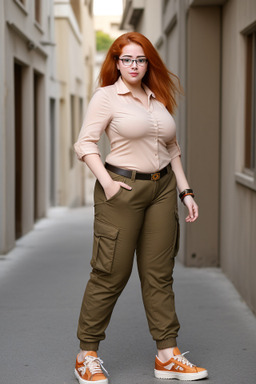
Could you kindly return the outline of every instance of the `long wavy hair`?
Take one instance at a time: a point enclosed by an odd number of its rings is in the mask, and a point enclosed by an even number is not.
[[[116,65],[118,59],[122,52],[123,47],[131,43],[139,44],[143,49],[148,61],[148,68],[142,82],[147,85],[155,95],[157,99],[164,104],[168,111],[172,114],[177,106],[176,97],[178,94],[182,93],[182,91],[178,77],[168,70],[159,55],[157,51],[149,40],[143,35],[137,32],[128,32],[117,38],[110,47],[102,66],[99,76],[99,86],[103,87],[114,84],[120,75],[120,73]]]

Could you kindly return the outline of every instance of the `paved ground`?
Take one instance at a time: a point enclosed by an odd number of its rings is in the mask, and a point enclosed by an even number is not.
[[[18,241],[16,248],[6,256],[0,256],[0,384],[76,384],[73,374],[74,357],[78,351],[78,343],[76,339],[76,328],[83,292],[89,273],[89,262],[91,251],[92,227],[92,207],[69,210],[60,207],[50,211],[49,217],[40,221],[36,226],[35,230]],[[177,263],[175,270],[175,286],[177,309],[182,326],[179,338],[179,345],[182,351],[190,350],[189,359],[207,368],[211,377],[203,382],[211,384],[256,384],[256,319],[241,299],[231,284],[218,269],[187,269]],[[107,334],[107,338],[101,345],[100,354],[110,374],[110,384],[154,384],[167,382],[155,379],[152,374],[154,361],[155,347],[147,328],[146,320],[142,304],[136,267],[133,274],[115,309]]]

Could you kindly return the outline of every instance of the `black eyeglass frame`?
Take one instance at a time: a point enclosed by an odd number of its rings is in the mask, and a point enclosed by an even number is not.
[[[118,57],[118,60],[122,61],[122,63],[125,67],[129,67],[133,65],[133,62],[137,63],[135,64],[142,67],[146,65],[148,63],[148,59],[146,58],[132,59],[128,57],[126,58],[122,58]],[[127,65],[125,63],[124,65],[124,60],[132,61],[131,62],[131,63]],[[143,62],[141,63],[138,62],[141,60],[143,60]]]

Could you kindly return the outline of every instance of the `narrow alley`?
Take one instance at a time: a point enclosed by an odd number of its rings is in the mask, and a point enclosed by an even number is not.
[[[77,382],[73,374],[74,362],[79,346],[76,336],[76,329],[83,292],[90,270],[90,259],[92,244],[92,229],[93,207],[86,207],[77,209],[57,208],[50,210],[48,217],[38,222],[34,230],[17,242],[16,248],[6,256],[0,256],[0,322],[1,326],[0,341],[0,384],[73,384]],[[178,342],[182,352],[189,350],[189,360],[208,369],[209,374],[208,384],[254,384],[256,379],[255,353],[256,349],[256,318],[242,300],[228,279],[216,268],[196,269],[186,268],[177,262],[175,269],[175,286],[177,311],[182,325]],[[163,381],[154,378],[153,373],[156,349],[149,333],[140,293],[140,288],[136,268],[134,263],[134,271],[128,284],[117,304],[108,330],[106,340],[101,344],[100,355],[110,375],[109,384],[155,384]]]

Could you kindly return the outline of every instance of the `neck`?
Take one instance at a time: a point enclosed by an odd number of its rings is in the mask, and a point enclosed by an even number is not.
[[[137,91],[138,92],[142,90],[144,91],[142,86],[142,82],[141,81],[133,85],[132,85],[128,83],[122,78],[122,79],[124,83],[130,91],[135,92]]]

